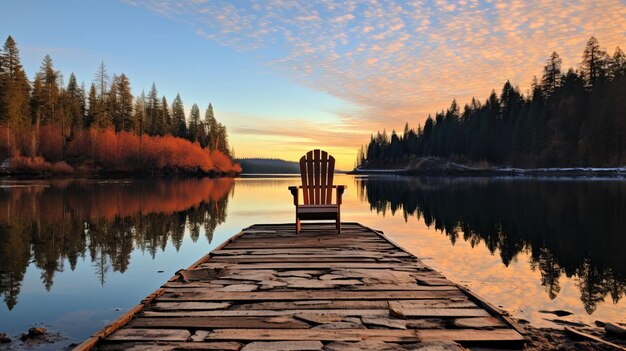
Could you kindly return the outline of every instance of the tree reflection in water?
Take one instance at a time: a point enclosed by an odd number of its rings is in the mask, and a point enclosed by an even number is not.
[[[474,246],[483,242],[493,254],[498,252],[504,265],[508,266],[518,253],[525,252],[531,255],[531,268],[541,273],[541,282],[550,298],[555,299],[560,291],[559,278],[564,275],[577,278],[580,297],[588,314],[592,314],[599,303],[609,296],[615,304],[626,294],[626,256],[623,251],[626,246],[626,182],[617,180],[572,180],[490,179],[371,177],[356,179],[362,201],[369,201],[371,210],[383,215],[389,211],[393,215],[399,212],[406,218],[413,215],[423,219],[424,223],[446,234],[453,245],[460,237]]]
[[[131,253],[137,249],[148,253],[154,258],[159,250],[163,251],[169,243],[179,250],[187,227],[192,241],[197,242],[202,228],[210,243],[216,226],[225,221],[228,198],[235,180],[228,178],[204,179],[162,180],[102,182],[92,181],[59,181],[35,183],[25,182],[4,183],[0,191],[0,293],[10,311],[17,304],[20,287],[28,266],[32,262],[41,272],[41,281],[47,290],[51,290],[55,273],[62,272],[67,264],[74,270],[79,259],[88,257],[95,268],[97,279],[104,285],[108,271],[125,272],[129,266]]]

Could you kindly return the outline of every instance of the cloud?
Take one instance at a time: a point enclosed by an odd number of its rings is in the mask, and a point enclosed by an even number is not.
[[[178,19],[195,27],[199,35],[239,50],[273,50],[280,57],[264,63],[287,75],[301,84],[345,100],[360,108],[358,113],[336,113],[344,123],[373,129],[400,129],[407,120],[413,126],[423,122],[428,113],[445,108],[454,97],[461,103],[469,101],[473,96],[483,100],[493,88],[498,90],[507,79],[524,90],[529,87],[533,75],[539,75],[549,54],[555,50],[561,55],[565,67],[578,66],[585,43],[593,34],[611,53],[616,45],[626,45],[626,4],[619,0],[578,1],[564,0],[540,1],[512,0],[410,1],[276,0],[237,2],[218,0],[208,2],[150,0],[136,4],[168,17]],[[370,134],[363,131],[365,139]]]

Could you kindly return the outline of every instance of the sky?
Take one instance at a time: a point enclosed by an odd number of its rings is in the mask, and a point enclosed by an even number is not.
[[[474,96],[483,101],[494,88],[498,92],[507,79],[526,92],[534,75],[540,76],[546,60],[554,50],[562,56],[564,68],[579,67],[585,43],[593,35],[611,55],[617,45],[626,49],[626,1],[620,0],[575,1],[476,0],[386,1],[293,0],[231,1],[211,0],[37,1],[2,1],[0,15],[0,40],[10,35],[16,40],[26,72],[32,79],[46,54],[50,55],[56,68],[66,77],[72,72],[89,86],[100,63],[104,63],[110,75],[124,73],[130,78],[134,95],[149,90],[153,82],[170,103],[179,92],[188,111],[194,102],[203,110],[211,103],[218,120],[226,125],[237,157],[268,157],[296,160],[309,149],[322,148],[334,155],[341,169],[352,169],[359,146],[368,143],[371,134],[379,130],[403,130],[406,121],[412,127],[422,124],[429,114],[446,108],[455,97],[462,106]]]

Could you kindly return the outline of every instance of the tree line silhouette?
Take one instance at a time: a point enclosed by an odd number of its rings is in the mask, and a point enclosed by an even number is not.
[[[486,161],[493,164],[526,167],[593,166],[623,166],[626,162],[626,55],[618,46],[611,57],[602,49],[594,36],[587,41],[582,57],[582,63],[578,69],[562,70],[562,61],[558,53],[553,52],[547,60],[541,78],[534,77],[529,93],[523,94],[507,80],[499,96],[494,90],[483,103],[474,98],[462,108],[454,99],[449,108],[436,113],[434,118],[429,115],[424,124],[412,130],[407,123],[401,135],[394,130],[389,136],[385,130],[372,136],[370,142],[359,150],[356,163],[357,167],[370,168],[404,165],[416,158],[433,156],[473,162]]]
[[[72,72],[65,86],[63,82],[63,75],[55,69],[50,56],[46,55],[31,84],[20,62],[19,50],[13,38],[9,35],[0,52],[0,148],[0,158],[12,157],[14,161],[13,167],[28,169],[68,172],[83,168],[125,172],[129,171],[175,169],[187,171],[218,172],[240,171],[239,167],[231,163],[232,150],[229,145],[226,127],[216,120],[212,105],[208,104],[202,120],[199,105],[193,104],[187,119],[181,96],[177,94],[170,107],[166,98],[158,96],[158,91],[154,82],[147,95],[143,92],[138,96],[133,96],[129,79],[125,74],[115,74],[110,78],[103,62],[99,67],[94,80],[87,89],[84,84],[79,85],[76,77]]]
[[[243,173],[270,174],[300,174],[300,168],[299,163],[280,159],[264,158],[240,158],[235,160],[241,167]]]
[[[405,219],[414,216],[448,236],[452,244],[462,239],[474,246],[482,243],[494,254],[498,253],[504,265],[508,266],[521,253],[530,253],[531,269],[541,272],[541,282],[551,300],[556,298],[561,290],[559,280],[561,276],[577,277],[581,301],[589,314],[593,313],[599,304],[609,295],[615,304],[626,295],[626,261],[622,248],[626,246],[623,229],[626,225],[626,183],[614,181],[600,182],[515,180],[439,178],[407,177],[401,179],[359,178],[357,184],[362,201],[369,202],[371,210],[384,215],[389,212],[393,215],[401,214]]]
[[[136,250],[149,253],[153,259],[159,251],[164,251],[167,245],[173,245],[178,250],[182,244],[186,228],[193,242],[198,240],[203,229],[206,239],[211,242],[215,228],[226,220],[228,200],[235,181],[231,178],[188,178],[175,181],[153,180],[129,184],[115,183],[103,184],[69,181],[55,181],[49,186],[33,185],[14,188],[7,192],[0,192],[0,293],[10,311],[17,303],[23,279],[30,264],[34,264],[41,272],[41,282],[48,291],[53,287],[55,273],[64,271],[66,263],[72,271],[82,259],[88,257],[93,267],[96,278],[103,286],[110,271],[123,273],[129,268],[131,255]]]

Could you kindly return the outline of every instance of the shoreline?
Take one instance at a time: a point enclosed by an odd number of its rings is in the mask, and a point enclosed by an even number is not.
[[[0,180],[30,180],[53,179],[144,179],[148,178],[155,179],[188,178],[216,178],[229,177],[233,178],[241,175],[241,173],[233,172],[209,172],[199,171],[195,172],[187,171],[174,170],[147,172],[83,172],[61,173],[42,171],[19,171],[0,169]]]
[[[626,178],[626,167],[618,168],[534,168],[530,169],[514,168],[499,168],[483,169],[464,166],[449,168],[432,168],[426,169],[414,168],[386,169],[382,168],[362,169],[357,169],[347,172],[347,174],[358,175],[390,175],[413,176],[437,176],[460,177],[526,177],[539,178],[543,177],[554,178],[560,177],[571,178]]]

